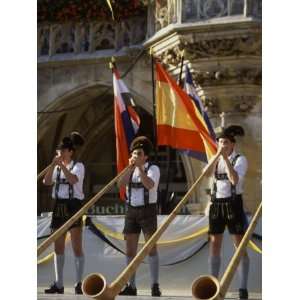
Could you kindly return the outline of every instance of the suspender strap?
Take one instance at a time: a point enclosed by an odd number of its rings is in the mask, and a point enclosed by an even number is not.
[[[57,172],[55,186],[55,197],[56,199],[60,198],[58,197],[59,185],[61,184],[60,181],[61,168],[59,167],[57,167]]]
[[[128,204],[131,205],[131,200],[132,188],[142,188],[144,192],[144,204],[145,206],[149,205],[149,190],[145,188],[143,184],[140,182],[137,183],[133,182],[132,181],[133,173],[132,173],[129,180],[128,189]],[[150,170],[151,163],[148,163],[148,165],[144,170],[146,174],[147,175],[149,168]]]
[[[74,192],[73,185],[71,184],[64,178],[61,179],[60,177],[61,173],[61,169],[59,166],[57,169],[57,173],[55,187],[55,198],[57,199],[59,198],[58,195],[60,185],[65,184],[69,186],[69,199],[73,199],[74,195]],[[74,167],[76,163],[76,161],[73,161],[73,164],[69,170],[71,172]]]
[[[144,204],[145,206],[149,205],[149,190],[144,187],[143,189],[144,191]],[[148,170],[150,169],[151,163],[148,163],[147,169],[146,167],[145,169],[145,173],[148,174]]]
[[[236,195],[236,186],[232,184],[231,185],[231,195],[233,200],[235,199]],[[233,159],[231,165],[232,163],[232,166],[233,168],[237,160],[240,155],[238,153]]]
[[[133,181],[132,183],[133,172],[132,172],[129,179],[128,192],[128,204],[131,205],[131,199],[132,187]]]
[[[218,168],[218,162],[217,162],[215,170],[215,173],[213,186],[212,199],[216,199],[217,187],[217,180],[229,180],[227,175],[226,173],[222,173],[218,174],[217,172]],[[236,194],[236,186],[232,184],[231,185],[231,194],[232,198],[235,198]],[[237,160],[240,155],[241,154],[237,154],[233,159],[231,163],[231,164],[233,168]]]

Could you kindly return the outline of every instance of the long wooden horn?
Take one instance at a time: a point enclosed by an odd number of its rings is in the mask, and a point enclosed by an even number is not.
[[[37,177],[37,181],[38,181],[45,175],[48,170],[50,166],[49,164],[48,166],[41,171],[38,175]]]
[[[262,203],[260,203],[252,220],[249,226],[234,254],[228,265],[222,278],[220,282],[213,276],[209,275],[201,276],[195,280],[192,284],[192,294],[194,299],[201,300],[224,300],[225,296],[233,277],[241,259],[244,254],[245,250],[253,232],[256,226],[257,222],[262,210]]]
[[[182,199],[163,223],[159,227],[149,240],[147,241],[139,252],[130,263],[116,279],[116,280],[109,285],[108,286],[105,277],[101,274],[97,273],[93,273],[87,276],[84,280],[82,286],[83,293],[88,296],[94,299],[103,300],[114,300],[124,286],[135,272],[138,267],[145,257],[150,251],[156,243],[160,237],[188,199],[191,194],[196,187],[199,182],[203,179],[211,165],[215,163],[218,158],[220,154],[217,154],[211,162],[210,162],[205,170],[191,187]]]
[[[100,197],[104,195],[108,190],[112,188],[112,187],[123,174],[128,170],[129,166],[128,166],[123,170],[103,188],[91,199],[76,213],[65,223],[58,229],[49,237],[42,243],[38,246],[37,253],[38,257],[45,249],[47,249],[50,244],[56,240],[70,228],[75,221],[76,221],[88,211],[88,209],[96,203]]]

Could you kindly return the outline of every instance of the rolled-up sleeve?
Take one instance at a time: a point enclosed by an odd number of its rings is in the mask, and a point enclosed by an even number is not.
[[[147,173],[147,176],[153,180],[155,188],[156,187],[157,187],[159,182],[160,176],[160,172],[159,168],[155,165],[151,165]]]
[[[243,179],[245,176],[248,168],[248,164],[247,160],[245,156],[239,156],[234,166],[234,169],[237,173],[239,177],[239,180]]]
[[[84,178],[85,170],[84,165],[81,163],[76,163],[74,167],[71,172],[73,174],[77,176],[79,182],[82,182]]]

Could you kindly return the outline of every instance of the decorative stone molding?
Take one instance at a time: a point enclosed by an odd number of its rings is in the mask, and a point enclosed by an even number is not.
[[[204,106],[206,112],[208,112],[212,114],[215,114],[219,112],[220,111],[218,107],[218,102],[217,97],[212,96],[208,97],[209,96],[203,96],[202,95],[201,100]]]
[[[177,6],[177,2],[182,0],[159,0],[161,1],[156,1],[154,10],[152,10],[152,14],[154,11],[155,27],[155,31],[158,31],[163,28],[172,23],[176,23],[177,21],[177,9],[176,11]]]
[[[246,67],[228,67],[224,68],[220,68],[208,71],[195,72],[195,82],[202,86],[215,85],[238,84],[250,84],[261,85],[261,68],[253,67],[252,68]]]
[[[229,113],[247,113],[251,112],[256,105],[260,100],[260,99],[259,95],[240,95],[230,96],[230,97],[223,95],[225,96],[202,96],[201,99],[205,108],[206,111],[211,114],[219,114],[223,111],[221,107],[222,107],[222,103],[226,102],[230,102],[229,110],[225,113],[231,112]]]
[[[64,24],[42,25],[38,27],[38,31],[37,35],[38,53],[39,56],[47,55],[50,56],[65,53],[83,53],[87,52],[91,53],[99,50],[112,49],[118,50],[122,48],[140,44],[145,40],[146,34],[147,20],[145,15],[124,20],[117,24],[110,22],[104,22],[78,23],[74,24],[70,23]]]
[[[239,37],[223,38],[218,38],[204,39],[197,41],[188,41],[188,38],[184,43],[184,47],[186,50],[186,57],[191,60],[221,56],[222,57],[230,56],[247,55],[261,56],[262,51],[261,48],[261,39],[260,35],[256,34],[247,34],[249,35]]]
[[[175,66],[173,67],[179,66],[181,59],[183,48],[183,44],[179,44],[179,45],[172,48],[168,49],[159,55],[156,56],[161,62],[165,67],[169,68],[173,66]]]
[[[155,33],[172,23],[177,23],[177,24],[193,22],[201,22],[213,19],[223,18],[226,17],[231,18],[235,16],[248,17],[250,16],[261,20],[262,10],[261,0],[158,0],[156,1],[148,1],[148,12],[155,24]]]
[[[232,100],[233,103],[236,103],[234,107],[234,109],[236,112],[240,112],[245,113],[250,112],[255,106],[259,100],[259,97],[257,96],[245,96],[242,95],[238,96],[234,96]]]
[[[261,0],[182,0],[182,6],[183,22],[200,21],[215,18],[237,16],[235,15],[253,16],[261,19],[262,11]]]

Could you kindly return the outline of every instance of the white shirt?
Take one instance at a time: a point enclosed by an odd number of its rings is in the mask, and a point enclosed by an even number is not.
[[[236,194],[238,195],[243,193],[243,188],[244,178],[247,171],[248,165],[248,163],[246,157],[242,155],[240,155],[237,159],[233,168],[237,173],[239,178],[236,187]],[[226,198],[231,196],[231,184],[229,180],[217,180],[217,188],[216,197],[219,198]],[[221,156],[219,161],[218,163],[218,167],[217,174],[227,173],[228,176],[228,173],[227,168],[224,160],[222,156]],[[231,163],[237,154],[234,150],[229,157],[228,157]]]
[[[160,176],[160,171],[157,165],[151,165],[149,169],[148,168],[147,176],[153,180],[154,184],[153,188],[149,190],[149,203],[156,203],[157,201],[157,192]],[[144,204],[144,189],[142,188],[132,188],[131,193],[131,206],[143,206]],[[136,167],[133,173],[132,178],[132,182],[137,183],[137,182],[141,182],[140,173],[138,167]],[[128,184],[126,187],[126,194],[128,200]],[[147,162],[144,166],[144,168],[147,168],[149,163]]]
[[[73,185],[73,197],[82,200],[84,199],[83,187],[83,183],[85,171],[84,165],[80,162],[76,162],[75,166],[72,168],[71,173],[77,176],[78,180],[78,182],[74,184]],[[69,185],[65,184],[60,184],[59,187],[58,193],[58,197],[62,199],[69,199]],[[52,180],[55,184],[56,181],[57,173],[57,167],[59,166],[55,166],[52,176]],[[56,198],[55,191],[55,186],[54,184],[52,191],[52,198],[54,199]],[[61,179],[66,178],[64,173],[61,169],[60,178]],[[66,167],[69,171],[72,165],[73,167],[73,160]]]

